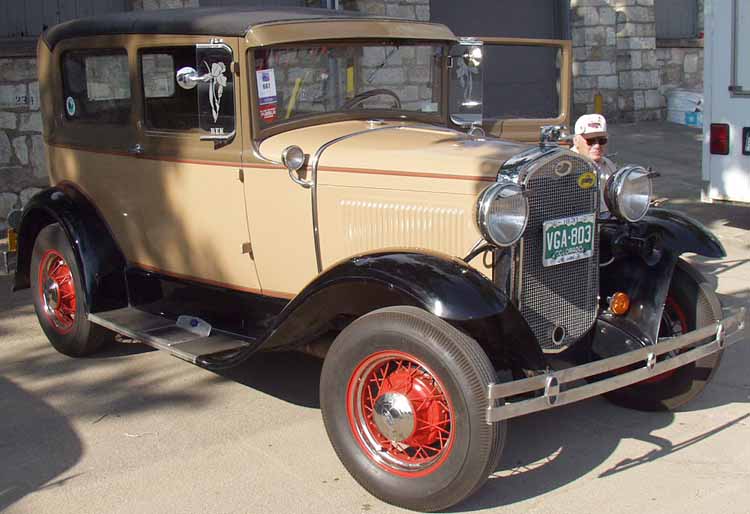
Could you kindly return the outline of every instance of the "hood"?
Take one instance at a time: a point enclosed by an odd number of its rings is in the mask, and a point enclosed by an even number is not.
[[[526,145],[499,140],[491,137],[475,138],[455,130],[416,124],[392,122],[376,123],[365,121],[347,121],[292,130],[270,137],[262,142],[260,150],[263,155],[274,160],[279,160],[282,150],[290,145],[300,146],[304,152],[312,156],[323,145],[340,137],[349,136],[326,149],[320,160],[319,171],[332,170],[373,171],[395,172],[406,175],[443,177],[482,181],[495,181],[502,163],[530,147]]]

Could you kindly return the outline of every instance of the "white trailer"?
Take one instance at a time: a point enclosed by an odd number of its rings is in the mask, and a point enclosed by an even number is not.
[[[704,118],[704,138],[702,172],[703,185],[702,196],[704,201],[724,200],[740,202],[750,202],[750,0],[705,0],[704,93],[705,97]]]

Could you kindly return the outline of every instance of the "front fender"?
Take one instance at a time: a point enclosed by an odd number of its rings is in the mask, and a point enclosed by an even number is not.
[[[25,207],[19,228],[17,266],[14,282],[14,291],[30,287],[30,264],[35,240],[40,230],[49,224],[60,223],[76,253],[78,266],[81,271],[84,291],[90,311],[97,312],[119,308],[127,305],[127,296],[124,272],[125,268],[125,259],[106,225],[96,209],[82,194],[69,184],[62,184],[42,191],[35,195]]]
[[[400,252],[382,252],[357,256],[340,262],[319,276],[288,304],[278,318],[278,322],[260,348],[270,348],[292,344],[304,340],[304,335],[324,332],[338,320],[348,321],[379,308],[398,305],[412,305],[428,311],[469,334],[482,346],[496,365],[528,369],[545,369],[545,360],[540,348],[526,322],[504,293],[483,275],[460,260],[442,255],[404,251]]]
[[[719,258],[726,257],[726,252],[721,242],[711,231],[698,221],[680,212],[661,208],[651,208],[645,217],[636,225],[648,234],[657,236],[660,246],[667,249],[678,256],[683,253],[692,252],[706,257]]]

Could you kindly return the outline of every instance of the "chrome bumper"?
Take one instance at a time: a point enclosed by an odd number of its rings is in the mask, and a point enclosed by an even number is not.
[[[675,338],[671,338],[654,345],[613,357],[525,379],[488,386],[487,422],[492,423],[576,402],[636,383],[687,364],[717,352],[736,342],[744,327],[745,311],[744,307],[737,312],[713,324]],[[642,367],[608,378],[589,383],[575,383],[583,380],[639,363],[645,363]],[[506,401],[501,406],[496,404],[518,395],[533,392],[542,393],[537,396],[516,401]],[[660,356],[686,348],[691,349],[659,361]]]

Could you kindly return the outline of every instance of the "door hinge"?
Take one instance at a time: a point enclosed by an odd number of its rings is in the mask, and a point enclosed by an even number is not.
[[[243,169],[239,169],[238,172],[238,178],[241,183],[244,183],[244,171]]]
[[[236,61],[232,63],[232,70],[238,77],[240,74],[240,63]]]
[[[251,242],[246,242],[242,244],[242,254],[248,254],[251,259],[254,259],[254,256],[252,247]]]

